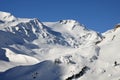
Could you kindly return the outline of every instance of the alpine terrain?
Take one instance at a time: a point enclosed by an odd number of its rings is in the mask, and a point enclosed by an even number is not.
[[[117,24],[114,29],[109,30],[104,33],[99,33],[95,31],[88,29],[82,24],[74,20],[62,20],[54,22],[42,22],[40,21],[36,18],[32,19],[24,18],[17,18],[11,14],[7,12],[4,12],[0,11],[0,80],[120,80],[120,28],[120,24]]]

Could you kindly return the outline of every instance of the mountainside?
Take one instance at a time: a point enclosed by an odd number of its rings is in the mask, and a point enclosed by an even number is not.
[[[120,80],[120,53],[119,55],[120,49],[120,34],[120,26],[118,23],[115,28],[106,32],[101,34],[89,29],[88,29],[82,24],[74,20],[62,20],[55,22],[41,22],[37,19],[36,18],[32,19],[24,18],[17,18],[9,13],[0,11],[0,16],[0,80],[13,80],[11,79],[18,80]]]

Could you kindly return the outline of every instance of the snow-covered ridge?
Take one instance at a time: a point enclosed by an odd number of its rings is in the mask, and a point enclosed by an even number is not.
[[[5,12],[0,11],[0,21],[12,21],[16,19],[11,13]]]
[[[59,20],[61,21],[53,22],[43,22],[45,25],[50,27],[56,31],[61,31],[59,32],[66,31],[71,31],[75,29],[77,27],[79,27],[79,31],[81,28],[81,30],[86,28],[81,24],[75,20]],[[60,28],[61,29],[56,29],[56,28]],[[63,29],[62,30],[62,28],[63,28]]]
[[[35,19],[19,18],[15,18],[14,21],[9,21],[3,24],[0,24],[0,29],[14,34],[23,38],[28,41],[34,40],[34,39],[38,39],[38,40],[35,41],[39,41],[40,40],[38,38],[42,39],[40,41],[41,42],[53,44],[58,44],[74,47],[79,47],[80,45],[91,44],[95,43],[101,40],[101,39],[98,33],[94,31],[86,29],[85,27],[78,22],[74,20],[61,20],[57,22],[46,22],[48,23],[43,22],[43,23],[38,20],[39,19],[33,18]],[[11,15],[10,13],[2,12],[6,14],[7,15],[0,15],[2,16]],[[44,38],[46,39],[43,39]]]
[[[31,19],[27,18],[19,18],[15,17],[9,13],[5,12],[0,12],[0,80],[7,80],[11,79],[18,80],[41,80],[39,79],[46,80],[99,80],[119,80],[120,78],[120,53],[119,55],[120,49],[120,34],[119,36],[120,32],[119,24],[116,25],[115,29],[109,30],[102,34],[92,30],[88,29],[82,24],[75,20],[62,20],[54,22],[41,22],[39,19],[35,18]]]
[[[57,22],[44,22],[43,24],[51,28],[51,30],[61,33],[61,34],[66,40],[67,41],[69,42],[67,43],[73,46],[78,47],[80,46],[78,45],[85,44],[83,45],[87,44],[92,43],[90,42],[95,43],[98,41],[101,41],[101,35],[100,37],[99,33],[95,32],[96,31],[90,30],[88,29],[78,22],[74,20],[61,20]]]

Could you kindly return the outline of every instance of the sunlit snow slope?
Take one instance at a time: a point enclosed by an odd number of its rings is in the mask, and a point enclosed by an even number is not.
[[[106,32],[102,34],[96,32],[92,30],[88,29],[82,24],[74,20],[62,20],[55,22],[41,22],[36,18],[32,19],[24,18],[17,18],[9,13],[0,11],[0,80],[54,80],[120,80],[120,53],[119,55],[120,49],[120,24],[117,24],[115,28]]]

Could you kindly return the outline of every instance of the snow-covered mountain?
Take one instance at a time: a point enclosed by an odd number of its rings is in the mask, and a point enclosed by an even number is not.
[[[55,22],[42,22],[35,18],[34,19],[22,18],[17,18],[9,13],[0,11],[0,16],[0,80],[54,80],[120,80],[120,53],[119,55],[120,49],[120,34],[120,26],[118,23],[115,28],[104,33],[98,33],[92,30],[88,29],[82,24],[74,20],[62,20]]]

